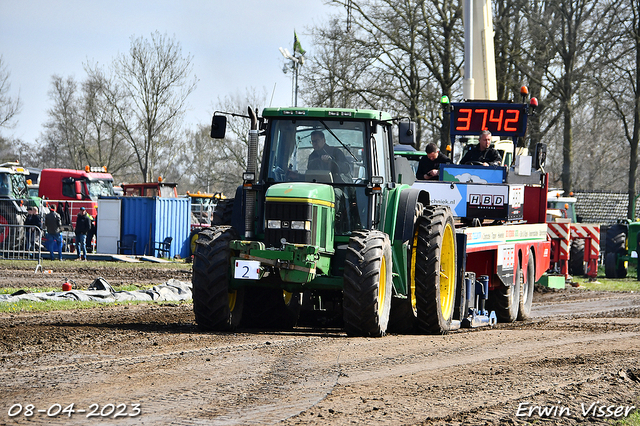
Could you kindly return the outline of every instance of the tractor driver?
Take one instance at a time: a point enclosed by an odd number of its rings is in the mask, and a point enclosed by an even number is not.
[[[495,149],[490,147],[491,141],[491,131],[485,130],[480,133],[478,145],[470,149],[463,157],[460,161],[460,164],[479,164],[485,166],[501,166],[502,158],[499,152]]]
[[[307,171],[320,170],[328,171],[332,173],[336,182],[345,183],[351,183],[350,174],[350,167],[343,152],[337,147],[327,145],[324,133],[319,130],[314,130],[310,136],[313,149],[308,158],[307,165]],[[304,176],[294,170],[289,170],[287,174],[289,179],[297,180]]]
[[[324,133],[319,130],[311,132],[311,142],[314,150],[309,156],[308,161],[307,170],[326,170],[330,171],[335,175],[350,173],[350,169],[343,152],[338,148],[327,145]]]

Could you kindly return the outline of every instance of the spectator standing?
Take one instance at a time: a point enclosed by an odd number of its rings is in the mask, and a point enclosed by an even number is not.
[[[75,233],[76,237],[77,255],[77,260],[87,260],[87,254],[86,245],[87,235],[91,230],[93,218],[86,211],[85,207],[81,207],[79,212],[77,216]]]
[[[54,260],[54,252],[58,251],[58,260],[62,261],[62,244],[63,244],[61,232],[62,221],[60,215],[56,211],[55,203],[50,206],[50,212],[45,217],[45,225],[47,233],[47,239],[49,247],[51,261]]]
[[[27,228],[27,251],[35,250],[39,246],[40,242],[40,238],[41,234],[39,230],[42,228],[42,221],[38,211],[38,207],[29,207],[27,217],[25,221],[25,225],[32,226]]]

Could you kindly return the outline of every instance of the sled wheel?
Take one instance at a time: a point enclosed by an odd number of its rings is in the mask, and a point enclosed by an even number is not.
[[[520,287],[520,298],[517,319],[520,320],[524,320],[530,318],[533,297],[535,282],[535,263],[533,251],[530,251],[526,267],[523,274],[521,272]]]

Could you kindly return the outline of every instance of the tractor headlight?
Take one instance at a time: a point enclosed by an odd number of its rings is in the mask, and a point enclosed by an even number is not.
[[[298,230],[305,230],[310,231],[311,227],[311,222],[309,221],[293,220],[295,221],[291,221],[291,229]]]
[[[267,228],[272,229],[281,229],[282,225],[280,220],[268,220],[267,223]]]

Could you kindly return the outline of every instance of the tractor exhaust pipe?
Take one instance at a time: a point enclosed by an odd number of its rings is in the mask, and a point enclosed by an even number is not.
[[[251,123],[249,132],[248,147],[247,168],[243,185],[245,192],[246,207],[245,214],[245,232],[244,236],[248,239],[253,238],[254,234],[254,230],[256,203],[256,195],[252,188],[256,180],[257,166],[258,136],[258,120],[255,111],[250,107],[248,107],[248,113]]]

